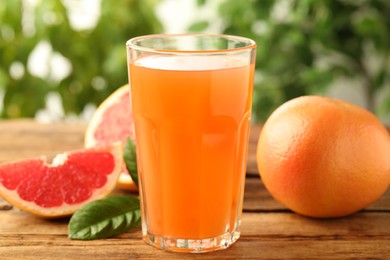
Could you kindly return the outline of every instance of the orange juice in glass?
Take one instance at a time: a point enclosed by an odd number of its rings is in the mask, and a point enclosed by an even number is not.
[[[240,230],[251,110],[256,44],[250,39],[227,35],[187,34],[185,35],[152,35],[133,38],[127,42],[128,63],[137,151],[142,218],[143,239],[148,243],[165,250],[181,252],[204,252],[227,248],[239,238]]]

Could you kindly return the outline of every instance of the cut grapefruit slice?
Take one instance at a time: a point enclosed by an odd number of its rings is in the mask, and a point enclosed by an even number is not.
[[[93,116],[87,128],[85,135],[85,147],[88,148],[99,146],[105,146],[118,141],[124,144],[129,136],[134,141],[134,128],[131,105],[130,92],[130,88],[128,84],[119,88],[100,104]],[[121,188],[128,189],[132,191],[136,191],[137,187],[131,178],[123,161],[123,168],[122,173],[118,179],[117,186]]]
[[[90,201],[102,198],[109,194],[114,188],[121,171],[122,163],[122,153],[123,149],[121,143],[116,143],[107,147],[87,149],[57,155],[53,160],[52,164],[47,164],[45,157],[30,159],[7,163],[0,165],[0,196],[16,207],[22,210],[41,217],[52,218],[66,216],[73,214],[79,208]]]

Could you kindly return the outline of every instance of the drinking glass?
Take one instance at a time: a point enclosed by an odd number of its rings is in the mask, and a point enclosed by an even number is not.
[[[150,35],[133,38],[126,42],[128,66],[137,153],[141,206],[143,239],[148,243],[164,250],[180,252],[204,252],[227,248],[239,238],[241,220],[251,112],[256,45],[253,40],[237,36],[204,34],[186,34],[182,35]]]

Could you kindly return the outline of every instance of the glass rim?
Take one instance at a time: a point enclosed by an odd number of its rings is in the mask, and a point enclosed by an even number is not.
[[[153,34],[134,37],[130,39],[126,42],[126,47],[140,51],[151,53],[166,54],[219,54],[224,53],[239,52],[254,49],[256,48],[256,42],[250,38],[239,36],[225,34],[193,33],[189,33],[187,34]],[[171,37],[175,37],[179,38],[184,37],[213,37],[218,38],[233,39],[242,42],[247,42],[248,46],[226,49],[202,49],[197,50],[193,49],[183,50],[161,49],[156,49],[148,47],[138,46],[135,42],[143,39],[164,38],[168,38]]]

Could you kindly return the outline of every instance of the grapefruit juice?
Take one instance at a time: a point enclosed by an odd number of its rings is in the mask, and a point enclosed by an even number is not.
[[[200,239],[218,236],[236,228],[241,212],[242,200],[251,109],[253,65],[240,66],[240,61],[226,58],[211,58],[195,57],[191,62],[169,57],[142,58],[130,67],[133,105],[139,161],[138,166],[141,179],[144,211],[149,231],[155,235],[166,237]]]
[[[239,238],[242,207],[251,111],[255,51],[256,45],[252,40],[236,36],[201,34],[189,34],[185,35],[150,35],[133,38],[127,42],[128,63],[136,141],[142,221],[143,238],[145,242],[162,249],[178,252],[203,252],[223,249],[231,245]]]

